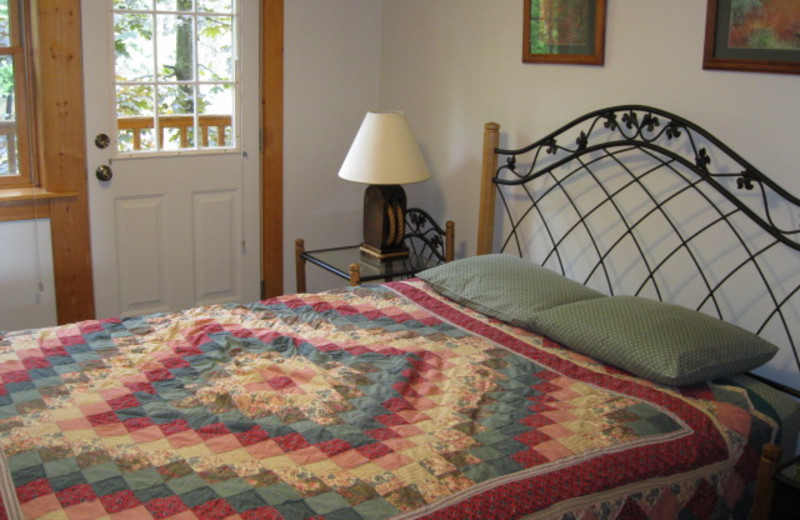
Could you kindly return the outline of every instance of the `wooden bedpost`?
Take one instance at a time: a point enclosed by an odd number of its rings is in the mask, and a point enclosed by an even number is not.
[[[499,143],[499,124],[493,122],[485,123],[484,131],[482,168],[480,194],[479,221],[478,226],[477,255],[492,253],[495,210],[495,187],[492,181],[497,169],[497,158],[495,151]]]
[[[775,474],[781,454],[781,449],[777,444],[768,443],[763,446],[761,459],[759,464],[754,495],[754,502],[750,517],[751,520],[768,520],[770,516],[772,502],[774,491],[774,484],[773,475]]]

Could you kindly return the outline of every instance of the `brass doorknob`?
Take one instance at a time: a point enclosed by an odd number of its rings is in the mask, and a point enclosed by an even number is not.
[[[111,168],[107,165],[100,165],[96,170],[96,177],[101,181],[108,181],[112,179],[113,175]]]
[[[95,138],[94,142],[97,148],[104,149],[108,147],[110,143],[110,137],[104,133],[99,133]]]

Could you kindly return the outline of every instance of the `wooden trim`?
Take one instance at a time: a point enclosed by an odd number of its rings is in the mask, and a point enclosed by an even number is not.
[[[477,251],[478,255],[491,253],[493,245],[493,235],[495,211],[495,188],[492,181],[497,169],[497,156],[494,151],[498,147],[500,125],[493,122],[485,123],[484,131],[483,152],[480,194],[479,221],[478,226]]]
[[[59,198],[73,198],[77,196],[76,192],[54,193],[38,188],[22,188],[4,189],[0,190],[0,222],[46,218],[50,218],[50,201]]]
[[[761,458],[759,464],[754,493],[754,503],[750,518],[754,520],[768,520],[770,516],[772,502],[774,491],[774,482],[773,477],[777,469],[782,450],[777,444],[768,443],[763,446]]]
[[[305,252],[304,243],[304,239],[299,238],[295,240],[295,257],[296,279],[296,292],[301,293],[306,292],[306,276],[305,272],[306,260],[301,256]]]
[[[360,264],[358,263],[351,263],[349,266],[349,285],[354,287],[361,285]]]
[[[283,51],[284,29],[284,0],[262,0],[262,136],[263,142],[262,165],[262,271],[264,298],[283,294]]]
[[[75,192],[76,197],[50,200],[51,233],[57,312],[58,322],[63,324],[95,317],[90,246],[90,235],[86,170],[84,108],[81,45],[80,0],[37,0],[34,42],[36,90],[37,132],[42,184],[48,191]]]
[[[455,227],[455,223],[451,220],[446,221],[445,242],[445,262],[451,262],[454,258]]]
[[[50,209],[49,198],[44,200],[35,202],[25,200],[6,202],[0,203],[0,222],[4,222],[37,219],[50,217]]]

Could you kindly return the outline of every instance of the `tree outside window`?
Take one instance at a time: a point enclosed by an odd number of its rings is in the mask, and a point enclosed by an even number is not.
[[[31,92],[28,87],[30,70],[29,59],[30,40],[28,38],[29,29],[27,3],[21,0],[0,0],[0,187],[34,185],[36,180],[33,172],[30,149],[31,145],[29,99]]]

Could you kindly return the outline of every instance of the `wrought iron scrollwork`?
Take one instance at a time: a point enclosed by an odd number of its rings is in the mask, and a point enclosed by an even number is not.
[[[627,105],[603,109],[586,114],[527,146],[516,149],[495,149],[497,156],[506,156],[505,164],[499,167],[494,178],[507,223],[507,235],[501,238],[501,251],[524,253],[521,245],[528,238],[519,236],[527,221],[534,221],[542,230],[540,234],[552,247],[536,259],[541,263],[552,262],[564,272],[564,258],[558,247],[570,240],[586,244],[580,261],[588,267],[586,280],[598,273],[611,287],[611,267],[604,264],[619,244],[633,245],[642,257],[644,265],[641,284],[638,290],[654,288],[660,300],[663,296],[658,280],[664,265],[679,258],[684,268],[695,271],[707,294],[697,308],[712,307],[720,318],[727,319],[724,294],[726,284],[747,272],[763,282],[763,292],[773,309],[754,332],[760,333],[767,325],[782,327],[794,352],[795,360],[800,369],[800,331],[793,331],[796,307],[789,309],[789,300],[798,298],[800,287],[777,290],[768,282],[771,272],[763,259],[783,245],[800,252],[800,232],[795,221],[787,222],[785,214],[798,214],[800,199],[784,189],[710,133],[692,122],[663,110],[639,105]],[[694,249],[710,235],[717,235],[718,226],[734,238],[732,248],[743,251],[746,258],[721,275],[709,276],[705,271],[705,258]],[[702,199],[709,203],[711,218],[686,233],[669,218],[679,194],[690,193],[688,205]],[[639,238],[654,214],[667,220],[680,241],[674,248],[651,259],[647,243]],[[596,239],[591,235],[589,220],[609,211],[619,216],[623,230],[620,237]],[[624,213],[613,198],[629,186],[634,186],[641,205],[651,205],[634,218]],[[576,215],[576,220],[562,237],[551,225],[545,207],[568,208],[563,212]],[[577,178],[590,178],[598,189],[583,189],[597,199],[586,207],[577,203],[570,189]],[[740,230],[741,219],[748,220],[765,232],[762,243],[754,247],[750,242],[750,236]],[[604,186],[600,172],[603,168],[617,171],[615,187]],[[650,189],[651,180],[666,177],[664,185],[679,186],[664,193]],[[630,155],[636,163],[649,162],[643,172],[625,162]],[[530,200],[530,207],[519,207],[526,197]],[[558,194],[557,198],[544,199],[552,194]]]
[[[421,209],[409,207],[406,211],[406,231],[404,238],[406,244],[414,255],[426,264],[434,264],[445,261],[446,255],[444,238],[445,232],[428,213]]]

